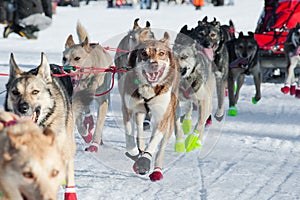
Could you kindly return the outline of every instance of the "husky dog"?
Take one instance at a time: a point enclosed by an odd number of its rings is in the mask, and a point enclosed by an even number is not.
[[[69,188],[74,188],[75,184],[74,175],[74,157],[76,149],[74,134],[74,123],[72,111],[71,99],[61,81],[57,78],[52,76],[50,66],[46,58],[45,54],[42,53],[40,66],[38,66],[36,70],[32,70],[28,72],[23,72],[15,62],[13,54],[11,54],[10,61],[10,70],[8,82],[6,85],[7,92],[4,106],[6,111],[10,111],[22,117],[30,117],[39,127],[46,128],[50,128],[55,134],[55,142],[66,163],[68,171],[67,172],[67,184],[66,197],[77,197],[74,189],[70,190]]]
[[[216,83],[218,102],[218,109],[216,115],[215,113],[215,118],[219,121],[223,120],[224,112],[224,104],[225,90],[227,82],[229,61],[228,52],[225,43],[226,43],[225,32],[226,32],[224,28],[222,30],[220,22],[215,19],[210,22],[207,21],[207,17],[204,17],[202,21],[198,21],[198,25],[193,32],[193,37],[202,47],[206,49],[210,49],[213,53],[208,57],[215,62],[213,72],[215,73]]]
[[[169,39],[169,35],[166,31],[162,40],[147,40],[139,43],[135,50],[132,51],[129,58],[129,67],[131,68],[119,81],[119,87],[122,103],[123,120],[125,128],[126,144],[126,155],[130,158],[135,161],[134,166],[135,172],[142,175],[149,172],[152,158],[158,146],[159,149],[155,159],[154,167],[154,171],[149,177],[153,181],[161,180],[163,176],[161,171],[165,148],[174,128],[175,112],[177,104],[177,100],[179,77],[178,70],[171,50],[168,44]],[[148,145],[145,144],[143,133],[143,122],[145,115],[150,111],[152,115],[151,121],[153,129],[151,138]],[[137,141],[135,138],[135,123],[137,126]]]
[[[285,86],[280,90],[285,94],[290,93],[290,95],[294,95],[297,97],[295,98],[300,98],[300,81],[298,77],[298,82],[296,82],[295,71],[294,71],[297,66],[300,62],[300,23],[297,23],[296,27],[290,30],[285,44],[284,47],[285,54],[287,62],[287,73],[288,75],[285,81]]]
[[[202,139],[206,121],[212,113],[213,97],[216,85],[213,71],[213,61],[208,57],[213,52],[206,52],[209,50],[202,47],[190,37],[194,30],[188,30],[186,24],[177,35],[173,49],[174,53],[178,61],[181,77],[179,89],[179,94],[180,104],[185,104],[186,108],[185,113],[185,118],[182,125],[184,134],[189,134],[185,141],[185,151],[188,152],[196,148],[201,146],[201,139]],[[175,151],[180,152],[184,151],[182,138],[182,131],[180,131],[180,121],[177,117],[176,124],[176,140]],[[191,132],[191,123],[192,107],[192,103],[198,106],[198,121],[192,133]],[[190,124],[186,124],[188,119],[190,120]]]
[[[14,116],[10,117],[9,121],[5,121],[7,125],[0,131],[0,184],[0,190],[6,199],[15,200],[31,199],[36,200],[38,199],[43,200],[49,199],[56,200],[58,190],[61,184],[65,180],[66,174],[66,166],[65,159],[58,147],[58,143],[55,142],[57,135],[48,128],[42,129],[29,119],[18,119]],[[3,124],[3,115],[9,116],[10,113],[1,112],[1,124]]]
[[[229,110],[228,115],[235,116],[237,113],[236,105],[238,101],[239,96],[239,92],[244,82],[245,75],[252,75],[254,80],[256,91],[255,97],[252,98],[252,101],[255,105],[261,98],[261,74],[260,67],[258,61],[258,46],[256,41],[252,32],[248,32],[248,35],[244,35],[243,32],[240,32],[238,38],[231,41],[227,43],[228,49],[232,49],[229,51],[230,55],[230,62],[228,80],[229,102]],[[235,93],[235,83],[237,80],[237,87]]]
[[[135,49],[136,46],[142,41],[144,41],[150,39],[155,39],[154,34],[151,30],[150,25],[150,24],[147,20],[146,25],[143,29],[138,24],[139,18],[137,18],[136,20],[135,18],[133,29],[129,31],[127,35],[123,37],[118,46],[118,49],[124,50],[128,52],[116,52],[114,59],[115,65],[120,69],[128,69],[128,60],[130,52]],[[150,118],[149,114],[147,114],[144,123],[144,130],[146,130],[150,129]],[[118,78],[119,78],[125,73],[118,73]]]
[[[85,67],[88,72],[92,67],[99,68],[109,68],[112,64],[112,60],[109,54],[100,44],[89,43],[88,34],[82,25],[78,22],[77,27],[77,32],[80,44],[75,44],[72,35],[69,36],[65,44],[65,49],[63,53],[63,66],[79,66],[81,69],[76,72],[84,71]],[[88,105],[81,110],[77,111],[76,122],[77,129],[87,144],[91,142],[93,143],[85,151],[97,152],[99,144],[102,144],[102,135],[105,118],[108,109],[109,101],[109,94],[99,96],[94,98],[98,105],[98,116],[94,133],[92,134],[94,127],[94,121]],[[73,79],[74,92],[85,90],[89,90],[95,93],[101,93],[106,91],[109,89],[111,82],[111,74],[102,72],[95,74],[91,73],[82,75],[76,75]]]

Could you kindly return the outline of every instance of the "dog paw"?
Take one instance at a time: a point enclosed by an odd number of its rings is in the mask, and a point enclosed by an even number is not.
[[[91,115],[86,115],[83,121],[83,122],[85,129],[89,130],[88,131],[88,132],[92,132],[92,131],[94,128],[94,124],[93,115],[89,114]]]
[[[93,144],[91,145],[85,149],[85,151],[90,152],[96,152],[97,154],[98,150],[98,144]]]
[[[82,137],[87,144],[88,144],[92,141],[93,137],[90,131],[89,133],[88,131],[87,135],[83,136]]]
[[[230,106],[228,112],[228,116],[236,116],[237,114],[237,107],[235,106]]]
[[[212,125],[212,119],[210,115],[209,118],[206,120],[205,127],[210,127],[208,126]]]
[[[290,87],[289,86],[285,86],[281,88],[281,92],[285,94],[288,94],[290,91]]]
[[[298,98],[300,98],[300,89],[296,89],[295,93],[295,97]]]
[[[137,161],[141,154],[140,153],[136,155],[133,156],[131,155],[127,152],[124,154],[129,158],[134,161]]]
[[[257,104],[259,100],[256,100],[255,97],[252,97],[252,104]]]
[[[163,179],[163,175],[160,168],[156,168],[149,176],[149,177],[152,182],[158,181],[162,179]]]
[[[66,190],[64,194],[64,200],[77,200],[77,196],[76,194],[75,187],[68,187],[67,185]]]
[[[180,153],[185,152],[185,145],[183,139],[178,139],[180,140],[176,140],[175,145],[175,152]]]
[[[290,95],[292,96],[296,94],[296,86],[294,85],[292,85],[290,89]]]
[[[220,116],[217,115],[217,112],[214,116],[217,121],[219,122],[223,120],[224,116],[224,114],[223,114]]]
[[[144,175],[148,173],[150,169],[150,165],[151,161],[149,158],[144,157],[140,157],[134,164],[133,166],[133,170],[134,170],[136,174]]]
[[[151,124],[152,123],[148,120],[144,120],[143,125],[143,130],[145,131],[150,130]]]
[[[193,150],[201,147],[202,146],[198,136],[200,135],[198,134],[194,132],[195,133],[190,134],[186,139],[185,142],[186,152],[189,152]]]

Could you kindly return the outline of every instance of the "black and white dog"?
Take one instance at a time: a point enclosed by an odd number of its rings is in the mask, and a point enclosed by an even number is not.
[[[300,51],[300,24],[298,23],[295,28],[291,29],[288,34],[286,42],[284,46],[284,49],[287,62],[287,77],[285,81],[285,86],[281,88],[281,91],[285,94],[295,95],[296,98],[300,98],[300,81],[298,77],[298,82],[295,73],[295,69],[300,62],[300,55],[299,57]]]

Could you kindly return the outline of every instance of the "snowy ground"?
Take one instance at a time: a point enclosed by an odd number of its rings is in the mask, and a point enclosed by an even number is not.
[[[135,175],[132,170],[132,162],[124,156],[124,133],[118,92],[116,88],[111,93],[113,101],[104,127],[104,144],[97,154],[84,152],[85,145],[77,134],[76,139],[77,143],[76,168],[77,194],[80,200],[117,199],[156,199],[167,200],[171,199],[232,200],[291,200],[300,199],[300,161],[299,157],[300,149],[300,105],[299,100],[280,93],[280,84],[263,83],[262,88],[262,100],[256,105],[251,104],[251,98],[254,94],[254,84],[249,76],[246,83],[242,89],[238,105],[239,111],[238,116],[225,118],[222,123],[213,122],[212,126],[207,130],[207,139],[201,151],[196,151],[185,154],[178,154],[173,151],[174,137],[170,139],[165,160],[164,180],[153,183],[145,176]],[[50,62],[60,64],[65,41],[69,34],[75,35],[75,27],[78,20],[85,26],[89,33],[93,42],[98,42],[104,46],[116,47],[121,37],[126,34],[128,30],[132,28],[134,19],[139,17],[141,26],[145,26],[146,20],[150,21],[152,28],[157,32],[156,37],[161,38],[163,31],[168,31],[174,36],[183,25],[195,26],[197,22],[207,15],[211,21],[215,17],[223,24],[228,24],[229,18],[233,20],[237,31],[254,31],[259,16],[263,6],[263,0],[235,0],[235,6],[214,7],[208,4],[200,11],[196,11],[192,5],[178,5],[162,3],[160,10],[140,10],[138,6],[132,9],[106,9],[106,1],[93,1],[87,6],[83,4],[80,8],[58,7],[51,27],[39,33],[39,40],[27,40],[13,34],[7,39],[0,38],[0,73],[7,73],[10,52],[14,52],[16,61],[24,68],[38,65],[40,61],[40,53],[45,52]],[[4,91],[7,77],[0,77],[0,91]],[[5,93],[1,93],[0,102],[4,102]],[[62,189],[59,194],[59,199],[63,198]],[[0,24],[0,34],[5,26]],[[226,98],[226,110],[229,102]]]

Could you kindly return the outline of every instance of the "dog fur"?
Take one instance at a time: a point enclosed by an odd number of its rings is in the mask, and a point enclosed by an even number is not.
[[[25,199],[30,200],[44,200],[49,199],[56,200],[58,190],[61,184],[65,180],[67,168],[65,160],[55,141],[56,134],[48,128],[42,129],[36,125],[33,121],[26,119],[21,119],[15,120],[16,116],[12,116],[9,121],[14,120],[14,124],[3,127],[0,133],[0,186],[0,190],[3,194],[5,199],[12,200],[21,200]],[[6,112],[1,111],[0,114],[1,121],[3,121],[3,114],[6,118],[11,114]]]
[[[58,78],[52,76],[50,66],[46,58],[45,54],[42,53],[40,64],[35,71],[24,72],[19,68],[14,59],[13,53],[11,54],[10,63],[10,70],[8,82],[6,86],[7,91],[4,106],[6,111],[12,112],[22,117],[29,117],[36,122],[39,127],[51,129],[55,134],[55,142],[67,166],[67,187],[75,187],[74,168],[74,157],[76,149],[74,134],[74,122],[73,118],[71,100],[66,90],[61,82]]]
[[[184,105],[185,109],[185,116],[192,116],[193,104],[198,106],[198,120],[194,130],[188,134],[196,133],[201,142],[203,135],[206,121],[212,113],[213,103],[213,97],[215,90],[216,85],[215,81],[215,77],[213,71],[212,72],[214,63],[206,54],[205,49],[198,45],[191,37],[193,29],[189,31],[186,24],[180,31],[175,40],[175,43],[173,47],[174,53],[178,61],[181,77],[179,89],[179,93],[180,105]],[[176,137],[178,142],[182,137],[183,139],[182,131],[180,131],[180,121],[178,118],[176,121]],[[190,151],[194,149],[194,147],[188,147],[191,145],[186,140],[186,151]]]
[[[89,43],[88,33],[87,32],[82,25],[78,21],[77,28],[77,32],[79,40],[79,44],[75,44],[72,35],[69,35],[65,44],[65,49],[63,53],[63,66],[79,66],[82,70],[86,67],[105,68],[109,68],[112,64],[112,60],[110,56],[107,52],[101,45],[97,44]],[[107,113],[109,102],[109,93],[104,95],[95,97],[95,101],[98,105],[98,116],[96,122],[96,128],[94,129],[94,133],[92,133],[93,121],[89,105],[81,110],[78,110],[74,113],[77,113],[76,120],[76,124],[78,131],[86,142],[88,143],[92,142],[90,146],[85,150],[92,152],[97,152],[99,144],[102,144],[102,136],[106,113]],[[101,93],[108,90],[110,88],[111,80],[111,74],[102,72],[103,73],[83,75],[75,77],[75,81],[74,88],[75,92],[79,90],[89,90],[93,93]],[[89,123],[85,124],[87,119],[89,119]]]
[[[125,126],[126,146],[126,155],[130,158],[135,161],[134,166],[136,173],[141,174],[145,174],[149,172],[152,158],[157,147],[158,152],[155,158],[154,171],[150,176],[151,181],[161,180],[162,176],[161,171],[165,148],[168,140],[172,134],[174,126],[175,112],[177,104],[179,76],[177,66],[170,48],[168,44],[170,35],[166,32],[161,40],[147,40],[140,43],[131,53],[129,59],[129,65],[131,68],[119,81],[119,86],[122,102],[123,121]],[[143,121],[147,112],[151,112],[152,116],[151,120],[153,129],[152,136],[148,145],[145,144],[143,133]],[[135,138],[135,123],[137,126],[137,144]]]
[[[227,83],[228,73],[228,69],[229,61],[228,52],[225,44],[226,42],[225,32],[226,32],[225,28],[222,29],[219,21],[216,21],[216,18],[210,22],[207,21],[207,17],[204,17],[202,21],[198,21],[198,25],[193,32],[193,37],[202,47],[213,50],[213,55],[212,55],[214,63],[215,63],[213,71],[215,75],[216,80],[216,84],[218,103],[218,109],[214,117],[219,121],[223,120],[224,113],[224,109],[225,91]]]
[[[287,62],[287,76],[285,81],[285,85],[281,90],[284,94],[290,93],[291,95],[295,95],[295,97],[300,98],[300,82],[299,78],[296,78],[295,73],[295,68],[299,65],[300,61],[300,23],[297,23],[296,27],[290,30],[288,35],[284,47],[285,54]]]
[[[255,102],[258,102],[261,98],[261,73],[259,64],[258,59],[258,46],[256,41],[252,32],[248,32],[248,35],[244,35],[243,32],[240,32],[238,38],[231,41],[227,43],[229,51],[230,63],[228,79],[229,104],[230,108],[235,106],[237,104],[240,90],[244,82],[245,75],[252,75],[254,80],[256,92],[254,99]],[[236,93],[234,90],[235,86],[235,82],[237,82],[237,86]]]

